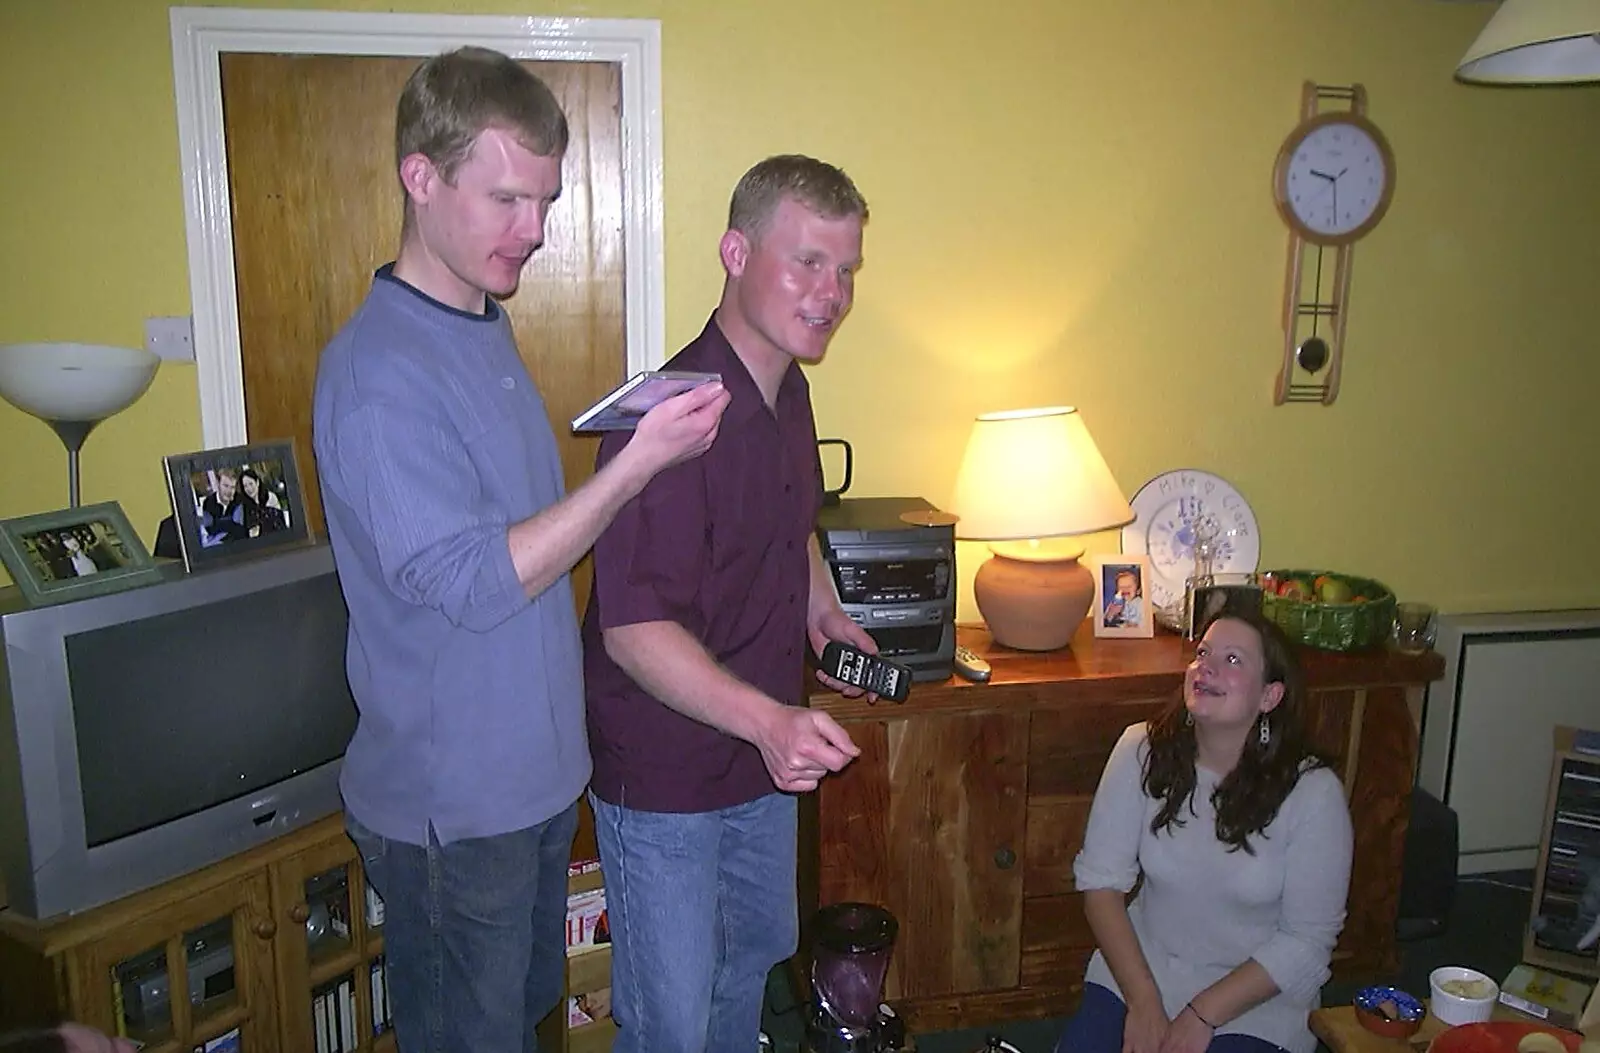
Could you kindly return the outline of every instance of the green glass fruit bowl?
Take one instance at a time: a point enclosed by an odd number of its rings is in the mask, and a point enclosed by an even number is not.
[[[1382,646],[1391,634],[1395,613],[1395,596],[1391,589],[1374,579],[1325,569],[1284,568],[1261,572],[1263,614],[1282,628],[1292,641],[1330,651],[1358,651]]]

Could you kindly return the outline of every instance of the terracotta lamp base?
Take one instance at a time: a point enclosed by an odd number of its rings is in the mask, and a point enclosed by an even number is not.
[[[1081,547],[1056,547],[1030,542],[990,545],[993,556],[980,566],[974,581],[974,598],[995,642],[1014,649],[1032,651],[1056,650],[1066,646],[1088,613],[1094,599],[1093,574],[1079,562]]]

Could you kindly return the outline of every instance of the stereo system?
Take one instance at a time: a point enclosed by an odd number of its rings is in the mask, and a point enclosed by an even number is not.
[[[818,517],[818,534],[822,552],[831,571],[844,611],[873,636],[881,655],[911,668],[915,681],[945,680],[952,674],[955,639],[955,554],[954,521],[920,498],[842,498],[838,504],[824,506]]]

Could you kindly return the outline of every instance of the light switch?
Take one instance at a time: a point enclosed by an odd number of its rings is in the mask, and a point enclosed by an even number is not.
[[[164,360],[177,361],[194,361],[194,351],[192,317],[186,316],[155,317],[147,318],[145,325],[145,348]]]

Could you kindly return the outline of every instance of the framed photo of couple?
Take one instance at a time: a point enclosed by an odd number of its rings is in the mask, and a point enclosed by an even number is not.
[[[121,590],[158,580],[159,570],[116,501],[0,521],[0,558],[29,606],[42,606]]]
[[[1091,615],[1095,636],[1115,638],[1151,638],[1154,634],[1154,611],[1146,594],[1151,571],[1149,560],[1145,555],[1124,553],[1097,557],[1090,562],[1095,582],[1095,597]]]
[[[167,456],[164,460],[169,492],[185,566],[190,571],[310,540],[305,514],[305,500],[292,441],[284,440]]]

